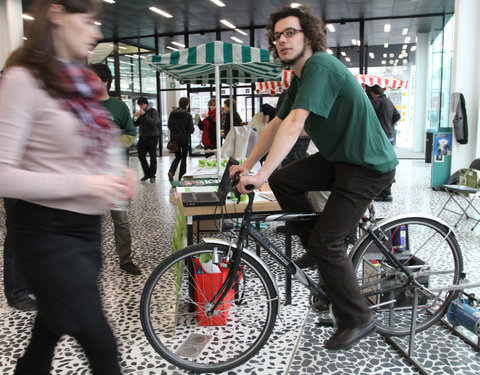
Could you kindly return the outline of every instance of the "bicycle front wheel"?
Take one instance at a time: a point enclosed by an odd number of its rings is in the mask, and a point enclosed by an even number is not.
[[[371,235],[367,235],[357,248],[352,259],[361,289],[375,314],[378,333],[398,336],[410,334],[413,316],[414,296],[416,291],[418,304],[415,317],[416,332],[426,329],[439,320],[446,312],[452,300],[458,295],[458,291],[449,291],[448,286],[459,284],[463,270],[463,261],[460,248],[453,233],[448,226],[432,217],[402,217],[379,225],[380,229],[375,231],[376,235],[383,236],[382,242],[413,275],[414,282],[400,288],[407,280],[405,274],[387,262]]]
[[[258,352],[271,334],[274,326],[278,309],[278,296],[271,278],[258,261],[247,253],[243,253],[235,284],[211,316],[206,311],[208,304],[226,279],[226,272],[206,274],[199,266],[199,259],[202,254],[219,255],[223,266],[229,267],[229,246],[213,243],[204,243],[188,247],[173,254],[166,259],[153,271],[144,288],[141,300],[141,320],[143,329],[151,345],[164,359],[181,368],[195,372],[220,372],[239,366]]]

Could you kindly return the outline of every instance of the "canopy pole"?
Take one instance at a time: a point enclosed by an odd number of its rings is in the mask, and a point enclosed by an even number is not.
[[[230,103],[230,110],[229,114],[230,118],[230,130],[233,130],[234,124],[234,119],[233,121],[234,116],[233,109],[233,96],[232,92],[233,90],[233,86],[232,71],[231,66],[230,68],[228,71],[228,72],[230,83],[229,97]]]
[[[221,138],[220,134],[221,130],[220,99],[220,94],[221,90],[220,83],[220,70],[219,65],[215,65],[215,70],[216,104],[216,137],[217,169],[217,173],[220,177],[221,159]]]

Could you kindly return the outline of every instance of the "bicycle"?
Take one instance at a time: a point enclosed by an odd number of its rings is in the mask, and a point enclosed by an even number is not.
[[[310,291],[309,304],[314,311],[322,312],[328,309],[328,297],[318,284],[253,226],[252,222],[269,222],[313,219],[317,213],[299,214],[253,215],[252,208],[255,192],[248,194],[248,202],[238,234],[230,239],[206,238],[203,243],[192,245],[170,255],[152,272],[143,290],[141,301],[141,320],[143,329],[151,345],[164,359],[181,368],[195,372],[222,372],[243,364],[263,347],[273,330],[279,308],[280,296],[272,273],[260,257],[245,247],[248,238],[265,250],[277,262]],[[430,215],[399,215],[377,222],[367,217],[363,218],[360,225],[362,234],[354,244],[349,254],[357,274],[361,290],[368,302],[377,322],[377,332],[383,335],[398,336],[410,334],[413,320],[416,333],[426,329],[438,321],[446,312],[451,302],[460,291],[448,290],[448,286],[459,284],[464,277],[462,254],[454,233],[446,223]],[[205,253],[222,272],[210,278],[210,292],[206,291],[199,281],[199,262]],[[395,245],[393,240],[398,233],[404,239]]]

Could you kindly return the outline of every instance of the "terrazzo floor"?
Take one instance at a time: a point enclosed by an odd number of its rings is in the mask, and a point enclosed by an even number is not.
[[[109,214],[104,217],[103,266],[100,281],[106,315],[118,340],[121,366],[124,374],[146,375],[153,374],[179,375],[188,373],[164,361],[150,346],[142,330],[139,315],[139,303],[142,290],[148,276],[163,257],[170,253],[174,222],[175,207],[169,202],[170,185],[167,179],[167,172],[172,159],[169,155],[159,159],[157,183],[140,183],[137,198],[132,201],[129,213],[135,260],[142,269],[142,276],[130,276],[120,270],[113,240],[113,226]],[[416,374],[420,372],[383,338],[377,334],[372,335],[348,351],[328,351],[323,348],[323,341],[332,334],[334,328],[318,326],[319,317],[308,308],[308,297],[306,290],[293,281],[293,304],[288,306],[282,305],[275,329],[266,346],[247,363],[226,373],[231,374],[326,374]],[[480,374],[480,353],[439,324],[415,336],[415,357],[424,367],[428,374]],[[375,203],[378,218],[400,213],[418,212],[437,215],[447,197],[446,193],[431,191],[430,186],[430,164],[425,164],[423,160],[401,159],[393,189],[394,203]],[[27,343],[35,313],[18,311],[8,307],[2,292],[0,299],[0,374],[12,375],[14,366]],[[63,337],[57,348],[51,374],[60,375],[71,375],[90,374],[87,360],[80,346],[71,337]],[[462,249],[467,277],[470,282],[480,282],[478,267],[480,259],[480,225],[472,232],[473,221],[462,219],[456,229],[457,238]],[[276,234],[274,224],[269,224],[265,230],[275,243],[283,244],[282,235]],[[273,267],[280,291],[284,290],[283,271]],[[0,240],[3,244],[4,228],[4,211],[0,209]],[[133,169],[140,170],[138,159],[132,156],[130,164]],[[293,252],[295,258],[302,252],[295,240]],[[452,221],[456,218],[451,214],[442,214],[443,220]],[[3,259],[0,251],[0,277],[3,277]],[[408,337],[397,341],[408,348]],[[467,291],[480,294],[480,288]],[[477,337],[465,331],[475,342]],[[189,163],[198,163],[194,157]]]

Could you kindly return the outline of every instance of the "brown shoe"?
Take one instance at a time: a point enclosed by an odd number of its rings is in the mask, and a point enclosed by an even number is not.
[[[297,266],[298,267],[302,269],[306,268],[317,267],[317,263],[315,258],[311,254],[308,250],[304,255],[299,258],[297,258],[294,262]]]
[[[332,337],[324,343],[325,348],[331,350],[337,350],[342,349],[347,350],[363,338],[367,336],[376,330],[376,323],[374,318],[370,318],[367,322],[364,323],[360,326],[355,328],[347,327],[339,327]]]

